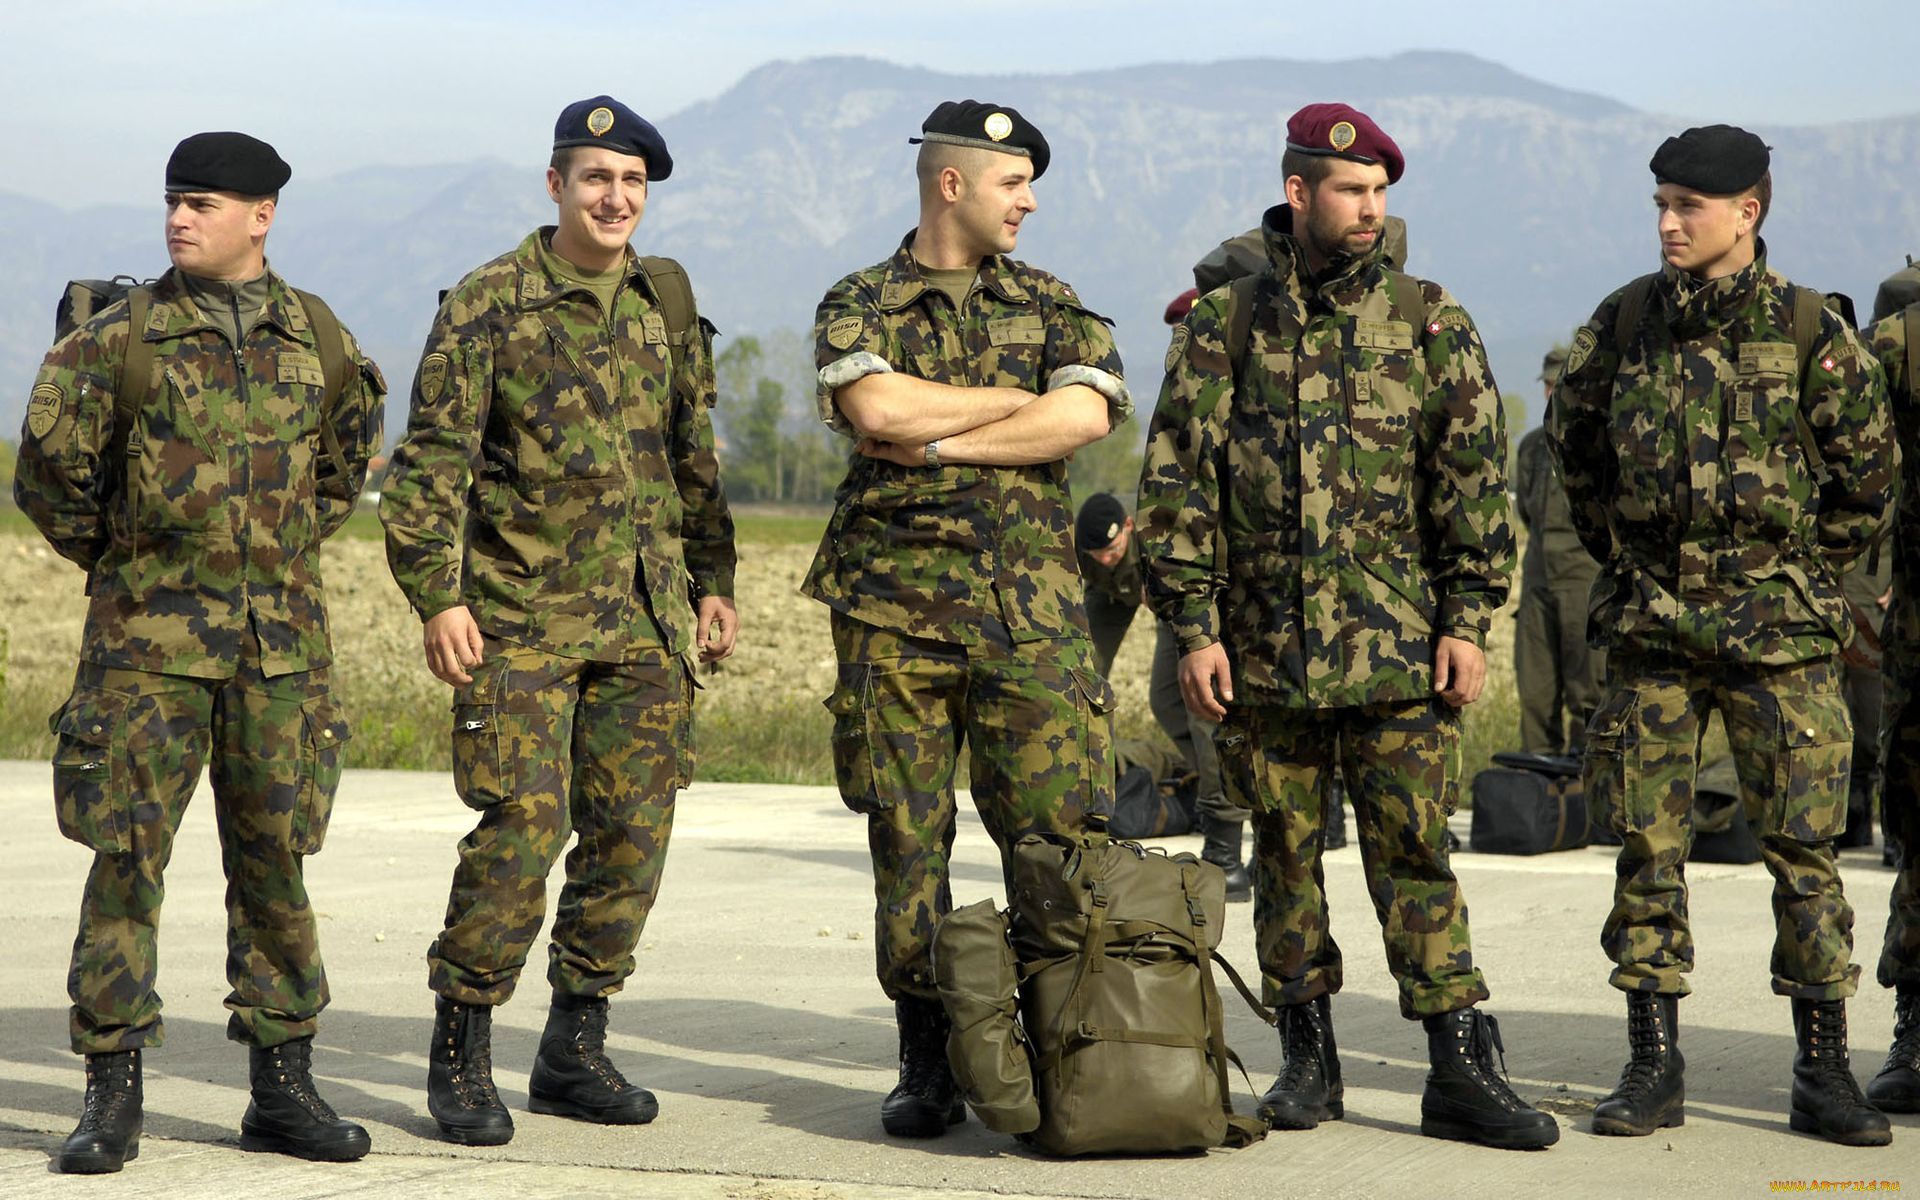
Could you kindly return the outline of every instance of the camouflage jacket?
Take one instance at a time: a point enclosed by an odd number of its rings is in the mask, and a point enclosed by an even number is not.
[[[1185,653],[1223,641],[1240,698],[1292,707],[1323,708],[1421,698],[1431,693],[1433,642],[1440,633],[1482,644],[1492,616],[1506,598],[1514,549],[1504,475],[1506,440],[1501,404],[1471,319],[1441,286],[1385,271],[1382,246],[1322,280],[1310,279],[1284,205],[1266,215],[1270,268],[1257,277],[1249,340],[1240,365],[1228,360],[1231,286],[1204,295],[1174,333],[1158,407],[1151,423],[1137,514],[1151,607],[1174,628]],[[1428,316],[1422,329],[1395,318],[1393,288],[1420,287]]]
[[[1897,515],[1892,527],[1900,532],[1889,540],[1891,547],[1891,598],[1881,633],[1885,671],[1901,682],[1909,695],[1920,688],[1920,555],[1914,552],[1920,545],[1920,381],[1909,376],[1904,312],[1896,312],[1872,326],[1865,336],[1870,350],[1883,372],[1900,452],[1900,477],[1896,492]]]
[[[1670,267],[1664,271],[1623,354],[1616,344],[1620,291],[1609,296],[1579,332],[1550,404],[1547,423],[1580,537],[1604,569],[1596,588],[1589,635],[1599,644],[1713,660],[1783,665],[1829,656],[1852,635],[1838,577],[1880,529],[1894,477],[1895,453],[1881,371],[1842,318],[1825,309],[1802,376],[1792,328],[1792,292],[1785,278],[1767,268],[1763,244],[1752,266],[1722,279],[1702,283]]]
[[[1568,588],[1585,593],[1598,571],[1598,565],[1588,554],[1572,522],[1571,512],[1543,426],[1526,433],[1515,452],[1514,509],[1529,534],[1522,560],[1523,587]]]
[[[415,382],[407,434],[394,453],[380,503],[391,569],[406,598],[423,619],[464,603],[487,634],[559,654],[596,661],[620,661],[651,645],[686,654],[695,631],[692,602],[705,595],[732,596],[734,578],[733,524],[719,477],[710,410],[714,400],[710,324],[700,319],[675,346],[647,276],[634,255],[609,315],[586,286],[565,280],[543,261],[549,226],[468,275],[445,297],[430,331]]]
[[[1087,637],[1087,623],[1076,562],[1066,460],[1021,467],[958,465],[904,467],[854,454],[836,496],[836,507],[802,592],[863,622],[912,636],[973,645],[984,617],[1003,620],[1015,641]],[[828,292],[815,313],[820,415],[834,430],[853,434],[832,398],[835,390],[873,372],[896,371],[951,385],[1017,387],[1037,393],[1072,384],[1090,385],[1107,399],[1113,427],[1131,416],[1131,404],[1107,321],[1084,307],[1072,288],[1045,272],[1004,256],[986,259],[961,311],[956,312],[948,296],[925,282],[910,252],[911,232],[892,258],[843,279]]]
[[[332,662],[318,547],[350,516],[382,437],[385,385],[378,370],[343,329],[351,371],[335,408],[323,412],[323,374],[304,304],[277,275],[270,275],[267,308],[237,348],[194,304],[171,269],[154,286],[145,329],[132,330],[125,301],[112,305],[62,339],[48,353],[32,389],[15,482],[15,499],[58,552],[87,570],[89,603],[82,639],[82,660],[107,666],[210,679],[230,678],[256,647],[263,672],[271,676],[311,670]],[[116,393],[130,336],[156,342],[151,387],[125,442],[125,460],[113,462]],[[323,422],[337,439],[343,462],[324,451]]]

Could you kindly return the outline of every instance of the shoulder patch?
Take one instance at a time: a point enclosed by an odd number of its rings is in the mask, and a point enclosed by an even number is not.
[[[856,315],[839,318],[829,325],[826,332],[826,340],[831,347],[838,350],[850,349],[858,340],[864,328],[864,319]]]
[[[1185,354],[1190,341],[1190,330],[1184,323],[1175,327],[1165,361],[1165,371],[1172,371]]]
[[[1448,308],[1430,316],[1426,329],[1428,335],[1437,335],[1449,328],[1455,328],[1465,331],[1471,330],[1471,321],[1463,310],[1456,308]]]
[[[49,382],[35,384],[31,392],[26,417],[27,428],[34,438],[43,438],[51,431],[58,420],[63,404],[64,397],[62,389],[56,384]]]
[[[1567,359],[1562,370],[1562,377],[1576,373],[1582,369],[1598,345],[1598,336],[1591,327],[1584,326],[1575,333]]]
[[[450,368],[448,356],[441,352],[432,352],[424,358],[419,366],[417,389],[421,404],[435,404],[444,393]]]

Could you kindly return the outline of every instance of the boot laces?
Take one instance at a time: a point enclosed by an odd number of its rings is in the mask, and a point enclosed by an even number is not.
[[[1894,1037],[1885,1069],[1890,1070],[1903,1068],[1920,1072],[1920,990],[1910,993],[1897,993]]]
[[[88,1131],[98,1131],[115,1120],[123,1107],[131,1101],[133,1093],[132,1080],[134,1058],[130,1052],[124,1059],[115,1053],[110,1061],[88,1061],[85,1068],[87,1081],[83,1110],[79,1128]]]
[[[461,1105],[468,1108],[495,1108],[501,1106],[491,1072],[490,1037],[478,1032],[476,1018],[472,1012],[457,1009],[449,1013],[443,1025],[442,1051],[450,1068],[448,1078]]]
[[[572,1038],[572,1051],[583,1065],[612,1092],[621,1092],[632,1087],[604,1052],[605,1038],[609,1016],[606,1004],[594,1004],[582,1008],[577,1012],[578,1022]]]
[[[1319,1056],[1324,1043],[1323,1031],[1314,1013],[1307,1011],[1305,1005],[1287,1009],[1282,1033],[1285,1061],[1276,1085],[1282,1091],[1299,1091],[1314,1083],[1324,1072]]]
[[[337,1115],[315,1089],[311,1074],[311,1045],[304,1042],[290,1042],[268,1049],[268,1067],[276,1088],[320,1122],[329,1123],[338,1121]]]
[[[951,1077],[946,1062],[944,1045],[947,1031],[943,1011],[917,1011],[900,1025],[900,1083],[907,1091],[916,1095],[930,1095],[949,1086]]]
[[[1635,1099],[1653,1090],[1668,1051],[1668,1035],[1659,1009],[1653,1005],[1641,1006],[1630,1006],[1628,1025],[1630,1057],[1614,1095],[1622,1098]]]
[[[1503,1044],[1495,1017],[1474,1011],[1470,1031],[1462,1030],[1460,1036],[1468,1038],[1467,1053],[1463,1056],[1469,1067],[1469,1073],[1482,1084],[1486,1092],[1508,1111],[1517,1111],[1526,1107],[1507,1083]],[[1494,1060],[1498,1055],[1497,1070]]]
[[[1816,1004],[1811,1008],[1807,1025],[1808,1056],[1824,1083],[1852,1097],[1856,1104],[1864,1105],[1865,1101],[1851,1070],[1847,1045],[1847,1029],[1844,1007],[1838,1002]]]

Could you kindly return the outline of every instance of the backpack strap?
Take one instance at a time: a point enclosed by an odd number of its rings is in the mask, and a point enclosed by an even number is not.
[[[1429,311],[1423,285],[1420,280],[1403,272],[1389,268],[1385,273],[1392,278],[1392,312],[1395,320],[1408,324],[1416,330],[1416,339],[1428,322]]]
[[[1905,349],[1905,384],[1910,395],[1920,395],[1920,302],[1907,307],[1903,312],[1903,326]]]
[[[672,345],[684,346],[687,334],[694,322],[694,302],[690,281],[683,267],[674,259],[658,256],[641,256],[639,261],[659,301]]]
[[[323,382],[323,404],[320,428],[325,453],[342,475],[348,471],[346,456],[331,418],[343,395],[349,370],[343,330],[337,318],[328,305],[315,294],[298,289],[292,289],[305,308],[321,363]]]
[[[1230,282],[1227,318],[1226,349],[1237,386],[1241,373],[1241,367],[1249,342],[1259,274],[1238,276]]]
[[[1617,356],[1625,356],[1644,316],[1658,278],[1658,274],[1646,274],[1631,281],[1622,289],[1614,323],[1614,346]]]
[[[112,459],[110,470],[119,472],[123,482],[132,426],[152,391],[152,373],[156,355],[154,343],[147,341],[144,334],[151,303],[151,291],[146,285],[130,287],[126,294],[128,309],[128,340],[114,397],[114,417],[109,443]]]

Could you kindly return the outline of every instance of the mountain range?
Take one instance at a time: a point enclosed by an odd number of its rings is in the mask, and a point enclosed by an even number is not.
[[[805,331],[819,296],[839,276],[889,255],[916,219],[910,136],[937,101],[969,95],[1014,106],[1046,132],[1054,154],[1017,254],[1070,281],[1090,306],[1113,319],[1143,415],[1152,405],[1166,343],[1162,307],[1190,283],[1190,265],[1220,240],[1250,227],[1277,198],[1287,115],[1306,102],[1340,98],[1367,110],[1403,147],[1409,167],[1388,200],[1410,224],[1410,270],[1445,283],[1475,317],[1506,393],[1537,420],[1539,354],[1583,320],[1610,289],[1657,264],[1647,159],[1663,137],[1720,114],[1652,115],[1594,94],[1565,90],[1466,54],[1429,52],[1341,62],[1258,60],[1136,66],[1070,74],[953,75],[852,57],[761,65],[719,96],[657,120],[676,157],[673,177],[654,185],[636,246],[686,264],[705,314],[726,334]],[[368,167],[316,181],[297,177],[285,193],[268,250],[275,268],[299,285],[322,293],[384,367],[394,393],[389,432],[402,428],[407,386],[440,290],[553,217],[542,179],[545,147],[501,147],[513,160]],[[1835,124],[1757,129],[1774,147],[1775,198],[1765,232],[1773,263],[1801,282],[1870,302],[1875,284],[1920,245],[1920,115]],[[0,271],[15,284],[0,295],[0,429],[18,430],[34,370],[50,339],[53,307],[65,279],[164,269],[157,162],[153,183],[66,208],[0,190]],[[807,364],[795,361],[779,373],[803,379]],[[796,421],[810,401],[795,395]]]

